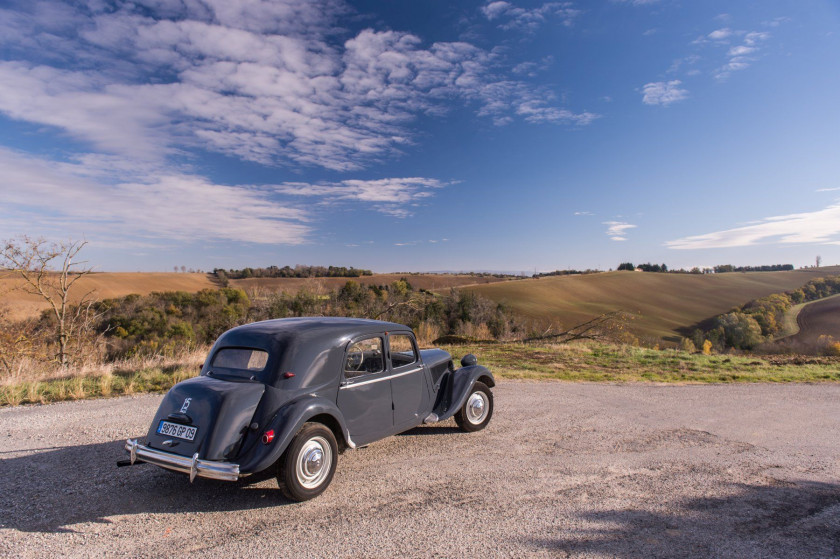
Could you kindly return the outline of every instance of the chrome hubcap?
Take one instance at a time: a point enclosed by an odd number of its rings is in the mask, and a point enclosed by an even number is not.
[[[466,415],[469,422],[476,425],[480,424],[486,417],[488,412],[488,403],[486,395],[482,392],[478,391],[473,393],[472,393],[468,399],[466,407]]]
[[[299,453],[296,463],[296,472],[298,481],[304,488],[311,489],[319,486],[326,478],[330,471],[332,459],[332,451],[330,445],[323,437],[318,436],[310,439],[304,444]]]

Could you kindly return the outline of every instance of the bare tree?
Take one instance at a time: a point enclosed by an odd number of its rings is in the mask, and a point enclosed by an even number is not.
[[[612,311],[600,315],[590,320],[559,332],[553,332],[551,327],[540,335],[532,336],[521,340],[525,342],[530,342],[548,340],[553,340],[559,343],[564,343],[576,340],[608,340],[615,332],[623,330],[625,322],[633,317],[622,311]]]
[[[821,264],[822,258],[821,260],[821,256],[817,255],[819,256],[816,256],[816,268],[819,268]]]
[[[85,261],[73,262],[87,243],[86,241],[49,242],[44,238],[34,239],[24,235],[20,239],[6,241],[0,257],[0,268],[13,272],[25,281],[22,290],[40,297],[47,302],[56,321],[54,339],[58,346],[57,360],[62,367],[67,366],[69,357],[68,347],[75,339],[76,335],[90,323],[91,311],[95,301],[92,297],[93,290],[84,294],[71,305],[70,294],[78,280],[92,272]]]

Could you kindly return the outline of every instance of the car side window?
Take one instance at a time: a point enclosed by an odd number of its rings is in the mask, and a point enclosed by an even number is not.
[[[411,336],[403,334],[394,334],[389,337],[390,354],[392,367],[396,368],[408,365],[417,362],[418,358]]]
[[[344,367],[345,377],[349,379],[368,374],[380,372],[384,371],[384,366],[383,345],[382,338],[377,337],[363,340],[353,343],[347,350]]]

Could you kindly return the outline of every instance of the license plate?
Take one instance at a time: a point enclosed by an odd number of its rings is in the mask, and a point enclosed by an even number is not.
[[[161,421],[157,430],[157,433],[161,435],[178,438],[190,441],[194,440],[198,428],[190,426],[163,421]]]

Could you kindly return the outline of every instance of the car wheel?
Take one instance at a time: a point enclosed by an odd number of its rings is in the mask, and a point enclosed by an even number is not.
[[[493,413],[493,396],[488,386],[481,382],[476,382],[473,387],[463,406],[454,416],[457,424],[461,430],[468,432],[474,432],[483,429],[489,422]]]
[[[292,441],[279,462],[278,481],[279,486],[284,495],[293,501],[304,501],[320,495],[330,484],[337,466],[338,452],[335,436],[329,428],[319,423],[306,423]]]

